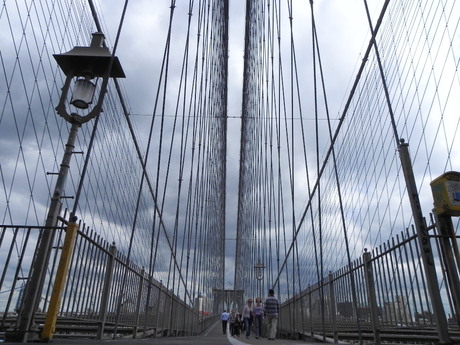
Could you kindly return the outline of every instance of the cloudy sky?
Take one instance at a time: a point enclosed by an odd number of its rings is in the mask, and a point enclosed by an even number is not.
[[[152,111],[154,101],[150,90],[158,78],[158,67],[161,62],[163,48],[167,31],[171,4],[167,1],[129,1],[116,54],[121,61],[127,77],[123,82],[131,112],[139,129]],[[339,115],[362,54],[367,44],[369,38],[367,22],[363,20],[365,11],[362,1],[335,1],[315,1],[315,12],[317,27],[323,59],[329,76],[334,76],[328,85],[334,95],[331,99],[331,114]],[[237,204],[237,196],[239,149],[239,138],[242,94],[244,39],[245,1],[230,1],[229,51],[228,155],[227,160],[228,173],[227,188],[227,236],[226,285],[233,281],[233,273]],[[310,63],[311,59],[308,43],[311,32],[310,21],[310,7],[308,1],[293,1],[295,39],[299,42],[298,54],[306,59],[304,68],[312,68]],[[110,42],[114,42],[125,1],[120,0],[115,1],[98,1],[98,11],[106,28]],[[180,62],[181,46],[180,32],[185,29],[187,4],[180,1],[175,3],[175,15],[177,19],[173,27],[173,37],[177,35],[176,41],[178,49],[176,64]],[[288,19],[287,7],[284,11],[283,25],[287,27]],[[373,12],[380,9],[376,7],[376,1],[368,1]]]
[[[131,0],[128,4],[121,28],[116,54],[120,60],[127,77],[119,82],[142,149],[147,145],[146,135],[155,104],[155,92],[157,88],[165,45],[172,5],[174,5],[174,20],[172,28],[169,86],[172,95],[178,87],[180,78],[175,72],[179,71],[184,50],[184,39],[189,4],[197,2],[155,0]],[[329,110],[332,118],[338,118],[342,111],[370,37],[363,0],[325,0],[313,2],[318,39],[328,92]],[[245,1],[230,1],[229,46],[229,65],[227,173],[227,258],[226,283],[233,280],[233,262],[237,213],[237,195],[243,73]],[[310,2],[303,0],[272,2],[281,6],[281,31],[287,35],[289,22],[288,7],[292,4],[293,22],[293,38],[296,44],[297,65],[301,70],[303,91],[312,89],[312,71]],[[433,149],[430,153],[430,145],[420,145],[421,139],[413,148],[421,178],[419,186],[424,186],[423,201],[426,210],[430,210],[432,204],[428,183],[432,177],[452,168],[451,163],[459,159],[453,150],[449,151],[450,157],[445,160],[446,150]],[[18,142],[6,140],[8,136],[34,137],[33,127],[26,123],[24,133],[17,129],[18,135],[9,129],[16,127],[11,117],[4,117],[1,124],[3,145],[13,149],[2,151],[2,171],[8,174],[14,171],[20,155],[24,154],[23,162],[31,162],[44,171],[52,170],[46,159],[34,161],[38,150],[34,145],[22,145],[26,150],[16,153]],[[7,5],[0,22],[2,26],[1,37],[4,41],[2,52],[5,69],[9,74],[14,68],[14,49],[20,50],[23,61],[28,59],[25,41],[21,41],[21,24],[30,30],[20,19],[14,17],[15,9]],[[458,126],[458,117],[452,114],[452,109],[459,108],[451,96],[445,110],[436,108],[434,112],[441,113],[445,119],[453,118],[452,125],[443,123],[438,131],[429,131],[437,126],[423,120],[411,125],[401,124],[401,131],[408,135],[425,132],[434,137],[439,131],[445,133],[445,147],[452,148]],[[114,49],[125,0],[100,0],[95,3],[110,50]],[[31,188],[24,184],[16,183],[12,197],[7,198],[10,204],[32,204],[34,223],[40,223],[42,215],[46,213],[46,202],[36,195],[46,195],[52,184],[38,184],[33,186],[34,194],[29,196]],[[455,76],[456,55],[452,53],[447,67],[440,71],[433,69],[429,87],[424,89],[431,92],[434,85],[445,93],[454,93],[452,86],[458,87]],[[41,55],[68,51],[76,42],[72,41],[82,33],[76,29],[77,33],[61,33],[38,49]],[[28,104],[21,93],[10,99],[23,105],[16,113],[25,113],[29,122],[37,118],[36,106],[41,107],[37,97],[33,98],[33,104]],[[357,252],[364,246],[374,245],[387,237],[364,234],[353,235]],[[67,131],[62,121],[54,119],[52,105],[42,113],[53,115],[47,118],[61,133],[56,146],[62,149]],[[57,86],[40,74],[30,94],[52,89],[50,97],[55,97]],[[33,81],[33,72],[25,69],[24,62],[22,72],[12,72],[19,85],[27,85]],[[305,121],[312,119],[313,98],[305,91]],[[381,9],[381,1],[368,1],[374,23]],[[429,50],[433,46],[420,43],[411,57],[424,56],[424,50]],[[349,195],[350,199],[362,197],[374,202],[373,195],[365,196],[366,190],[355,191]],[[57,79],[63,78],[53,62],[46,66]],[[308,198],[299,194],[301,198],[296,216],[301,214]],[[42,156],[60,156],[46,147],[40,148]],[[435,94],[426,100],[427,108],[434,108],[432,99],[445,95]],[[34,32],[27,31],[27,43],[33,47]],[[410,62],[407,69],[419,72],[417,68],[423,64]],[[361,166],[342,166],[350,172],[359,172]],[[437,82],[450,74],[454,75],[445,85]],[[35,22],[35,32],[43,32],[47,40],[46,31]],[[306,190],[306,183],[299,178],[298,190]],[[373,133],[367,138],[370,145],[380,133]],[[448,40],[455,36],[455,30],[442,35]],[[434,54],[421,62],[430,67],[428,60],[438,58]],[[443,162],[439,165],[429,159],[440,156]],[[446,11],[445,17],[455,17],[455,11]],[[452,47],[458,49],[458,39],[453,39]],[[389,59],[389,69],[394,70],[394,60]],[[289,48],[289,39],[282,41],[283,47]],[[408,52],[401,50],[400,55],[407,60]],[[396,205],[402,201],[390,199],[389,204]],[[21,213],[19,207],[11,207],[12,212]],[[395,106],[401,97],[395,94]],[[69,40],[61,39],[59,35],[68,36]],[[86,25],[94,27],[89,18]],[[8,34],[11,30],[15,45]],[[194,8],[194,20],[199,11]],[[54,168],[58,166],[58,159],[54,160]],[[34,116],[28,114],[33,106]],[[76,159],[79,168],[83,162]],[[119,133],[121,140],[128,138]],[[333,210],[328,217],[334,218]],[[103,133],[112,133],[110,128]],[[401,106],[407,110],[409,104]],[[116,202],[124,197],[119,195]],[[86,126],[82,131],[90,131]],[[21,73],[24,80],[18,78]],[[330,237],[331,242],[337,239]],[[439,103],[444,104],[444,98]]]

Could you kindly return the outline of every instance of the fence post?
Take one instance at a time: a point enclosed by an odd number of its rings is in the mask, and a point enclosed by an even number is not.
[[[148,317],[150,310],[150,302],[152,286],[152,277],[149,273],[147,281],[147,293],[146,297],[145,308],[143,330],[143,336],[146,337],[147,335],[147,323]]]
[[[141,304],[144,279],[145,270],[143,266],[140,275],[138,291],[136,307],[136,314],[135,325],[133,334],[133,338],[137,338],[138,329],[139,329],[140,310],[140,306]]]
[[[441,247],[441,254],[444,260],[447,273],[449,288],[450,286],[450,291],[453,301],[455,312],[455,318],[457,325],[460,325],[460,280],[458,275],[456,257],[457,256],[454,252],[452,248],[456,249],[456,242],[455,231],[453,226],[451,217],[447,215],[440,215],[435,212],[436,225],[441,235],[439,242]],[[452,243],[451,245],[450,239],[452,239]]]
[[[110,292],[113,273],[113,269],[115,258],[117,251],[116,247],[114,242],[109,249],[109,255],[107,263],[101,299],[100,314],[97,335],[97,339],[102,339],[104,332],[105,325],[107,312],[108,302],[110,296]]]
[[[163,283],[162,285],[162,280],[160,280],[159,287],[158,297],[157,302],[157,311],[156,320],[155,331],[155,338],[158,333],[158,330],[159,318],[161,310],[161,299],[162,289]],[[163,312],[164,314],[165,305],[163,308]],[[161,331],[163,334],[163,329]]]
[[[333,276],[332,272],[329,272],[328,278],[329,282],[329,289],[330,307],[330,311],[332,319],[333,332],[334,336],[334,343],[338,343],[337,325],[336,310],[336,303],[335,298],[334,283]]]
[[[313,339],[314,339],[313,322],[312,302],[312,293],[310,283],[308,286],[308,299],[309,309],[310,327],[310,338]]]
[[[175,332],[173,332],[173,314],[175,311],[175,300],[173,295],[173,291],[171,288],[169,291],[170,308],[169,309],[168,332],[167,334],[168,336],[175,335]]]
[[[183,318],[183,322],[184,336],[187,335],[193,335],[192,333],[192,329],[190,326],[190,317],[193,317],[193,315],[190,315],[190,311],[186,309],[185,304],[185,302],[183,307],[184,311],[183,314],[182,312]],[[184,296],[183,300],[186,301],[187,296],[185,292],[184,291]]]
[[[421,206],[409,153],[408,144],[401,138],[398,148],[400,154],[401,166],[404,174],[407,191],[411,206],[414,222],[417,232],[417,236],[422,256],[422,260],[426,277],[427,285],[434,313],[439,340],[439,343],[453,343],[449,336],[447,319],[445,313],[440,292],[429,234],[427,230],[426,223],[421,210]]]
[[[363,253],[364,269],[367,291],[369,307],[370,307],[371,321],[374,337],[374,341],[375,345],[381,345],[380,336],[380,329],[378,308],[375,287],[375,282],[373,274],[373,269],[371,259],[371,255],[365,247],[365,252]]]

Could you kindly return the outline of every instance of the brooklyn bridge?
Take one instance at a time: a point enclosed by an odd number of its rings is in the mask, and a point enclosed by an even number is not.
[[[0,341],[73,343],[230,344],[265,344],[267,320],[263,319],[261,339],[231,336],[222,332],[221,314],[225,311],[241,312],[249,299],[265,299],[272,288],[280,304],[275,344],[318,342],[361,344],[460,344],[460,251],[458,247],[460,204],[460,1],[450,0],[304,0],[191,0],[187,1],[3,0],[0,10],[0,217]]]

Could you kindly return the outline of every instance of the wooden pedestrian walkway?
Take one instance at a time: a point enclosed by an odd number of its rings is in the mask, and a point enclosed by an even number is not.
[[[91,344],[98,345],[102,344],[107,345],[129,345],[133,344],[152,345],[267,345],[299,345],[314,344],[314,342],[306,342],[301,340],[276,339],[273,341],[269,341],[265,338],[256,339],[251,335],[248,340],[243,334],[239,337],[233,337],[228,334],[222,334],[222,330],[220,322],[216,322],[207,332],[200,336],[174,337],[149,338],[135,339],[108,339],[104,340],[84,339],[62,339],[56,338],[51,341],[54,345],[89,345]]]

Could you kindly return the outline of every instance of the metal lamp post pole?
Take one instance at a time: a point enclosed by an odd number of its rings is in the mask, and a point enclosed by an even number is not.
[[[26,343],[29,331],[36,331],[30,329],[32,325],[33,315],[38,305],[40,299],[38,294],[41,294],[46,268],[50,256],[52,243],[54,238],[57,219],[62,205],[61,200],[69,170],[71,158],[74,150],[74,146],[80,124],[75,122],[71,127],[63,158],[60,167],[56,183],[45,224],[45,228],[42,232],[37,251],[35,256],[24,296],[23,305],[19,319],[18,332],[18,340]]]
[[[264,277],[264,271],[263,271],[265,267],[264,264],[263,264],[259,261],[254,267],[256,271],[256,278],[260,287],[258,292],[260,292],[259,296],[262,297],[262,281]]]
[[[60,101],[56,109],[57,113],[71,124],[71,128],[54,190],[45,224],[45,229],[42,231],[30,272],[28,281],[16,330],[9,333],[12,340],[27,342],[29,334],[38,336],[37,330],[33,328],[34,314],[38,306],[45,278],[46,270],[51,252],[51,246],[53,242],[57,221],[61,208],[61,203],[72,156],[79,127],[99,115],[102,109],[102,105],[109,78],[114,77],[124,78],[125,74],[117,58],[110,53],[107,47],[103,47],[104,35],[98,32],[93,34],[90,47],[75,47],[67,53],[53,55],[66,76],[66,80],[61,93]],[[96,86],[91,81],[92,79],[102,77],[103,81],[97,102],[89,113],[83,116],[73,113],[68,113],[66,106],[71,81],[75,77],[79,77],[75,83],[74,93],[71,104],[80,109],[87,109],[91,103]],[[73,248],[69,248],[67,255],[72,252]]]

